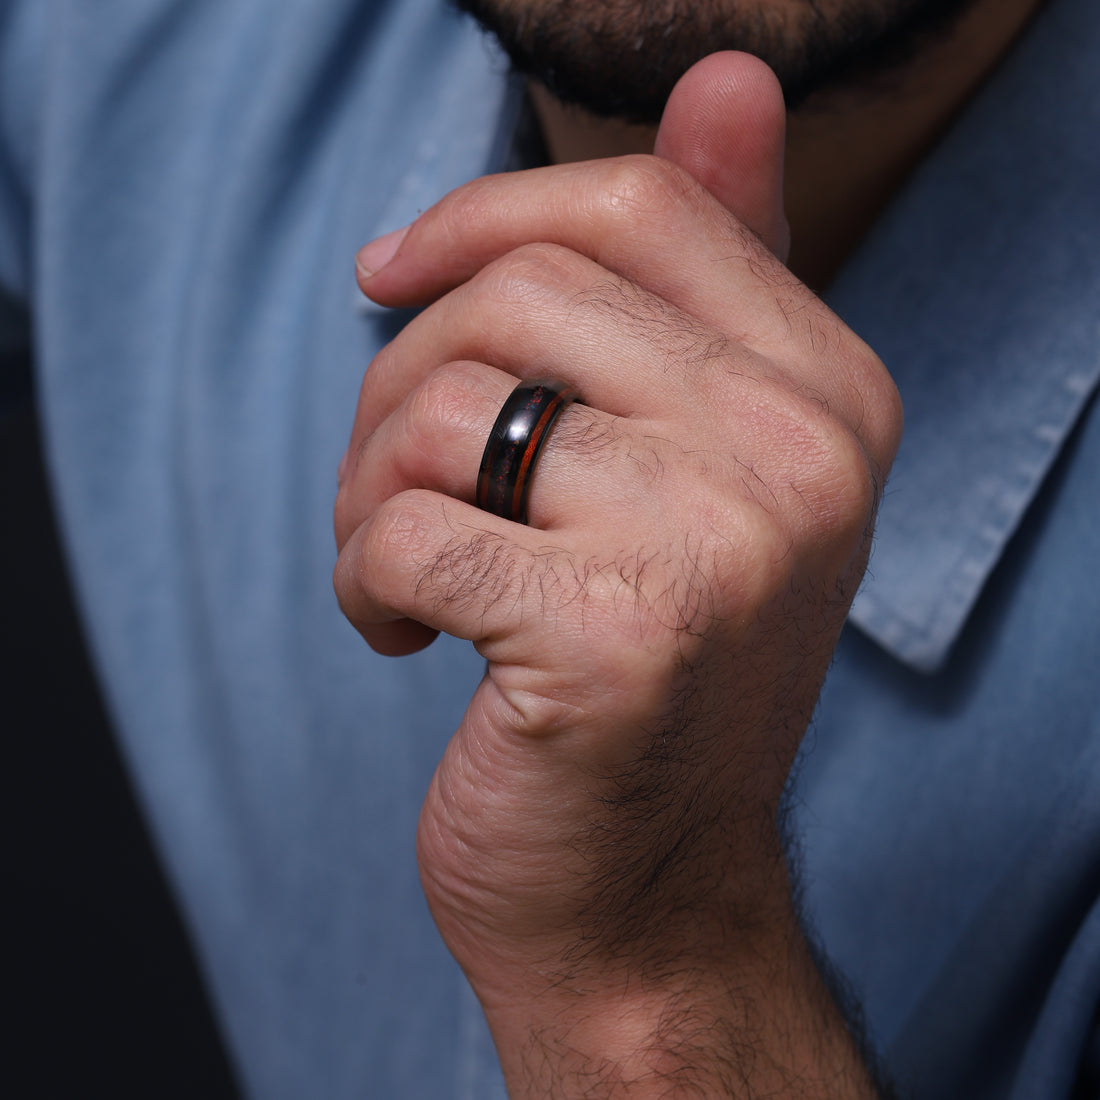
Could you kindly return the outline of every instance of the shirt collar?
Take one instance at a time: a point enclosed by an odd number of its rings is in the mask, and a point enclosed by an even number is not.
[[[920,670],[933,671],[943,663],[987,580],[1100,378],[1100,74],[1100,21],[1093,0],[1060,0],[1048,5],[1009,59],[902,194],[828,295],[835,310],[882,356],[899,386],[906,409],[906,431],[881,511],[870,569],[852,610],[852,621],[898,658]]]

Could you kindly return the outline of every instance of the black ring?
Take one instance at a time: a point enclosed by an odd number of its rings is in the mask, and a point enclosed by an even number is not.
[[[543,379],[519,382],[503,405],[487,441],[479,470],[476,488],[476,503],[479,508],[507,519],[527,524],[527,501],[531,480],[538,457],[558,416],[576,397],[575,389],[563,382]]]

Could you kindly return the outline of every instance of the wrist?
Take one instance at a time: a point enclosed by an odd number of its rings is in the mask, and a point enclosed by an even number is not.
[[[675,1095],[732,1095],[723,1084],[737,1065],[744,1062],[736,1029],[728,1026],[739,999],[735,990],[721,988],[709,974],[685,974],[656,988],[626,979],[604,989],[555,991],[529,1001],[516,1001],[486,1009],[511,1098],[529,1100],[546,1097],[642,1098]]]
[[[527,981],[508,996],[481,996],[513,1099],[588,1097],[607,1098],[803,1096],[871,1098],[877,1094],[845,1022],[825,989],[792,914],[790,920],[732,939],[721,957],[669,958],[663,972],[619,960],[618,966],[552,980],[548,971]]]

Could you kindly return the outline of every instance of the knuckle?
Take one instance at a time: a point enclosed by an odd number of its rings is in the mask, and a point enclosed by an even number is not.
[[[400,410],[400,444],[392,454],[396,470],[407,483],[415,483],[438,474],[456,454],[454,443],[466,437],[484,432],[483,422],[487,401],[483,368],[471,361],[456,361],[439,367],[425,378],[407,397]]]
[[[421,490],[407,490],[380,504],[364,526],[359,547],[357,570],[361,582],[368,582],[388,565],[403,566],[423,559],[426,548],[425,532],[434,516],[431,494]]]
[[[632,156],[609,161],[603,180],[603,204],[612,216],[633,221],[639,217],[663,219],[690,199],[697,192],[697,186],[688,174],[670,161],[651,156]]]
[[[783,433],[790,442],[784,472],[790,486],[809,513],[816,536],[834,535],[843,539],[854,524],[865,526],[872,506],[873,482],[867,453],[855,432],[833,415],[816,410],[811,415],[791,416]]]
[[[423,449],[431,453],[439,450],[439,439],[469,421],[471,400],[482,392],[474,364],[460,361],[445,364],[432,372],[412,391],[403,406],[403,427],[405,435],[417,450]]]
[[[876,483],[865,449],[854,434],[838,427],[828,442],[829,461],[821,466],[815,488],[814,516],[816,530],[844,544],[860,541],[869,528],[877,501]]]
[[[563,246],[550,243],[536,242],[521,245],[488,264],[475,279],[476,289],[487,294],[489,298],[510,309],[524,309],[544,301],[548,295],[576,281],[577,254]]]
[[[871,348],[861,342],[854,354],[853,383],[859,400],[861,415],[856,430],[865,443],[869,457],[876,468],[884,472],[888,469],[900,444],[904,420],[904,414],[900,395],[891,375],[883,362]]]
[[[491,224],[496,209],[498,184],[494,176],[483,176],[467,182],[449,193],[422,215],[421,220],[432,220],[436,234],[445,242],[460,241],[467,237],[471,226],[477,227]]]
[[[861,540],[869,526],[878,495],[873,463],[858,433],[842,419],[801,394],[795,401],[777,395],[767,408],[757,408],[758,426],[771,457],[758,466],[759,477],[742,479],[767,513],[785,517],[784,527],[812,546],[837,544],[843,546]]]

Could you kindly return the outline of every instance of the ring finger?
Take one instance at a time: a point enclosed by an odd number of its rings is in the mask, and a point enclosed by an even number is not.
[[[498,414],[517,384],[515,376],[481,363],[460,360],[435,369],[353,452],[338,494],[335,515],[337,543],[342,547],[358,525],[388,499],[410,488],[429,489],[468,503],[475,501],[478,470]],[[597,509],[604,518],[632,494],[624,481],[631,469],[623,470],[625,421],[590,407],[573,404],[562,411],[547,433],[547,443],[530,475],[529,524],[546,529],[583,522]]]

